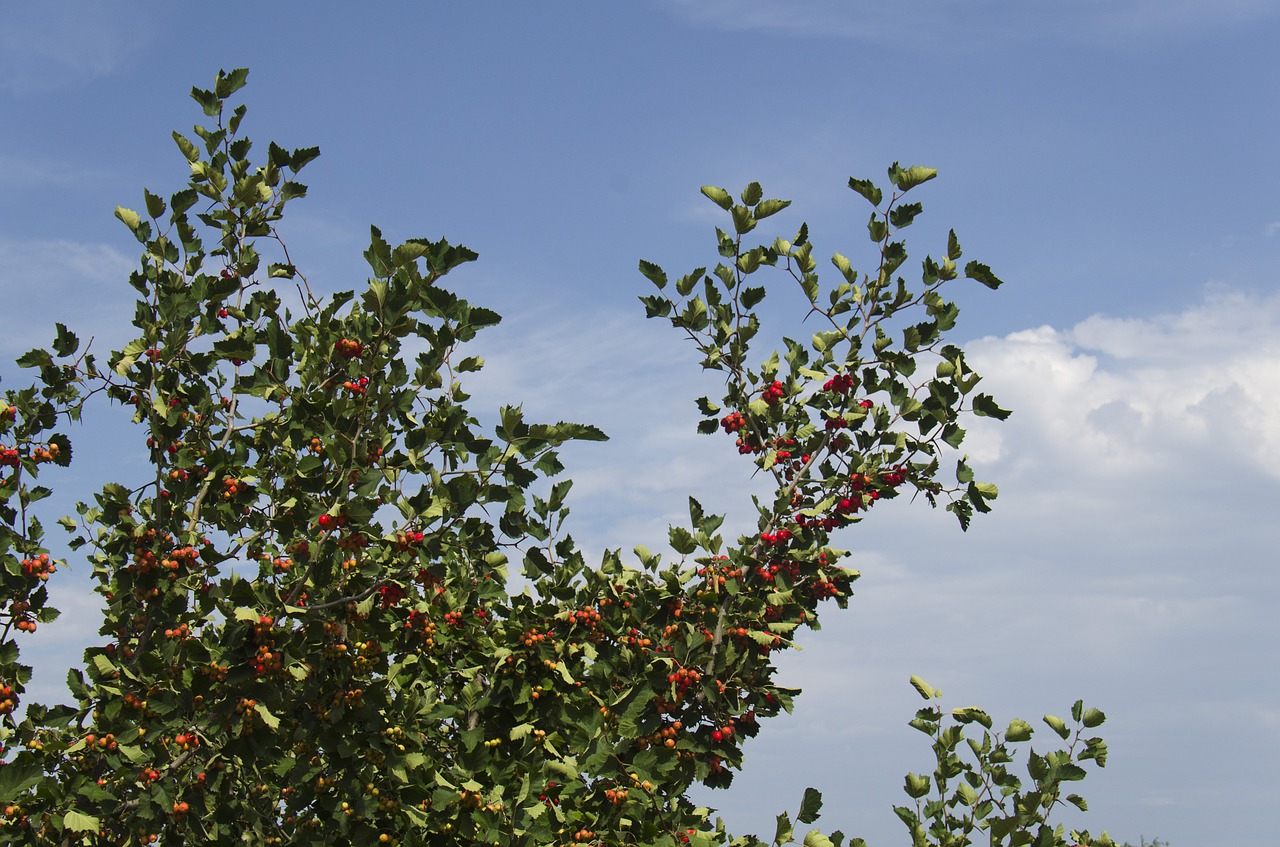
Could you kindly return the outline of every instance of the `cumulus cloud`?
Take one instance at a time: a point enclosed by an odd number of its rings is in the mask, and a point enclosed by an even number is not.
[[[1143,318],[1118,318],[1096,315],[1066,330],[1043,327],[979,341],[970,346],[973,362],[1002,400],[1020,412],[1003,430],[1038,438],[1033,454],[1038,465],[1054,459],[1071,464],[1076,474],[1103,475],[1165,471],[1189,464],[1199,468],[1244,465],[1280,479],[1280,433],[1272,424],[1280,409],[1280,296],[1258,297],[1223,288],[1210,288],[1202,303],[1180,313]]]

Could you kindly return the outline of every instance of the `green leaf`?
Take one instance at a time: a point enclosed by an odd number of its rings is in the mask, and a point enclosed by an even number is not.
[[[655,285],[660,290],[666,287],[668,280],[666,273],[660,266],[642,259],[639,262],[639,271]]]
[[[1012,411],[1001,408],[991,396],[987,394],[979,394],[974,397],[972,405],[975,416],[991,417],[1000,420],[1005,420],[1011,415]]]
[[[1084,727],[1091,728],[1098,726],[1105,722],[1105,714],[1100,710],[1093,708],[1089,708],[1084,713],[1081,720]]]
[[[8,762],[0,768],[0,797],[7,801],[24,792],[41,781],[45,777],[42,768],[37,764],[25,758],[21,758],[15,761]]]
[[[805,790],[797,818],[798,822],[806,824],[812,823],[818,819],[823,802],[821,793],[814,788],[810,787]]]
[[[962,707],[951,710],[953,716],[959,723],[966,724],[976,722],[988,729],[992,727],[992,720],[984,711],[977,707]]]
[[[1076,764],[1068,762],[1061,765],[1058,772],[1061,779],[1065,781],[1078,781],[1083,780],[1087,777],[1087,773],[1083,768]]]
[[[789,815],[782,813],[776,817],[775,837],[772,844],[781,845],[791,840],[793,828]]]
[[[697,548],[697,544],[691,533],[682,527],[672,526],[669,529],[669,541],[673,550],[683,555],[688,555],[693,553]]]
[[[761,220],[777,213],[788,207],[792,201],[773,199],[766,199],[757,204],[755,210],[755,219]]]
[[[861,195],[866,199],[874,206],[879,206],[883,198],[882,191],[878,188],[869,180],[862,180],[850,177],[849,182],[849,187]]]
[[[164,200],[160,197],[144,189],[144,197],[147,210],[149,216],[154,219],[158,219],[164,214],[166,207]]]
[[[75,352],[79,345],[78,337],[73,333],[68,330],[66,326],[60,323],[55,323],[56,337],[53,343],[54,351],[59,357],[66,357],[71,355]]]
[[[279,718],[272,714],[268,708],[260,702],[255,704],[254,709],[267,727],[274,730],[278,728],[280,724]]]
[[[873,212],[869,219],[867,226],[870,240],[875,243],[879,243],[885,240],[888,234],[888,227],[884,220],[876,213]]]
[[[701,193],[711,200],[723,209],[727,211],[731,209],[733,203],[731,195],[725,189],[714,186],[707,185],[701,187]]]
[[[835,847],[830,838],[816,829],[807,833],[803,841],[804,847]]]
[[[759,182],[751,182],[742,192],[740,196],[743,203],[749,206],[753,206],[760,202],[762,195],[762,188]]]
[[[115,209],[115,216],[123,222],[132,231],[136,233],[141,225],[141,220],[138,213],[124,207],[117,205]]]
[[[950,230],[948,238],[947,256],[949,260],[953,262],[959,259],[962,255],[961,247],[958,241],[956,234],[954,230]]]
[[[42,367],[49,367],[53,365],[53,360],[49,353],[42,349],[34,349],[22,355],[17,358],[16,363],[19,367],[25,368]]]
[[[904,192],[937,176],[937,169],[918,166],[903,169],[895,162],[889,169],[889,176],[894,185]]]
[[[199,151],[195,144],[177,132],[175,130],[172,135],[178,147],[188,162],[195,162],[199,160]],[[194,195],[194,190],[188,189]]]
[[[97,832],[102,828],[98,818],[93,816],[81,813],[73,810],[66,813],[63,817],[63,825],[64,829],[74,832]]]
[[[975,261],[971,261],[965,265],[965,276],[970,279],[974,279],[990,289],[995,289],[1003,284],[1002,280],[995,276],[987,265]]]
[[[857,283],[857,272],[853,269],[849,259],[840,253],[835,253],[832,258],[832,262],[838,269],[849,284],[852,285]]]
[[[890,222],[892,226],[899,229],[907,227],[913,222],[914,218],[922,212],[922,205],[918,203],[898,205],[890,211]]]
[[[912,773],[908,773],[905,778],[904,783],[904,792],[914,799],[919,799],[928,794],[931,788],[931,781],[929,777]]]
[[[221,100],[228,98],[234,93],[245,85],[249,71],[245,68],[237,68],[228,72],[220,70],[216,79],[214,91],[217,98]]]
[[[1014,719],[1010,723],[1005,732],[1004,737],[1007,742],[1024,742],[1032,737],[1034,730],[1032,725],[1021,719]]]
[[[1066,739],[1070,736],[1070,731],[1062,719],[1052,715],[1045,715],[1043,719],[1045,723],[1051,727],[1062,739]]]
[[[923,699],[928,700],[934,697],[936,693],[934,688],[917,675],[910,676],[910,683],[920,695]]]
[[[317,145],[312,147],[298,148],[293,151],[290,157],[289,166],[295,173],[299,171],[307,164],[320,156],[320,149]]]

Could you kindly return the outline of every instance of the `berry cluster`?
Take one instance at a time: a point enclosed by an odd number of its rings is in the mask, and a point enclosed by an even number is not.
[[[10,615],[14,624],[19,631],[28,632],[28,633],[36,631],[37,625],[29,613],[30,605],[27,601],[15,601],[10,608]]]
[[[335,351],[339,356],[348,360],[361,357],[364,351],[364,345],[351,339],[343,338],[335,342]]]
[[[46,581],[56,568],[56,564],[52,561],[47,553],[42,553],[35,557],[23,559],[20,564],[23,574],[30,578],[37,578],[42,581]]]
[[[790,542],[793,536],[790,530],[785,528],[772,532],[762,532],[760,535],[761,542],[768,546],[779,547],[784,546]]]
[[[725,432],[729,434],[740,431],[746,427],[746,421],[742,414],[738,412],[731,412],[722,419],[720,423]]]
[[[776,405],[782,398],[785,394],[785,389],[780,381],[774,380],[771,384],[765,387],[762,392],[762,399],[769,405]]]
[[[823,390],[834,393],[845,394],[853,388],[854,384],[854,378],[852,374],[845,373],[841,373],[833,376],[823,384]]]
[[[368,377],[362,376],[355,380],[347,380],[342,383],[342,387],[353,395],[359,396],[366,392],[369,381]]]

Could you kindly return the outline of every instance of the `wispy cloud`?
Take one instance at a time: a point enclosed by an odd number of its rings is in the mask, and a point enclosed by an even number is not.
[[[46,346],[51,338],[53,322],[64,322],[86,340],[93,335],[101,347],[124,341],[130,329],[131,305],[114,298],[100,298],[97,293],[104,290],[115,292],[135,267],[135,262],[109,245],[57,240],[20,240],[0,238],[0,294],[7,302],[38,303],[42,321],[10,324],[0,341],[0,351],[7,359],[34,346]]]
[[[147,42],[154,14],[128,14],[128,7],[138,4],[104,4],[77,2],[73,3],[7,4],[0,11],[0,87],[19,95],[38,94],[110,74]]]
[[[100,172],[91,170],[70,162],[44,157],[18,156],[0,154],[0,185],[19,186],[84,186],[103,181],[104,175]]]
[[[1085,0],[1068,4],[1010,3],[992,0],[939,0],[906,8],[900,5],[844,0],[797,0],[784,4],[761,0],[661,0],[661,5],[690,24],[734,31],[752,30],[792,36],[854,39],[906,45],[963,37],[987,43],[1036,36],[1066,37],[1094,41],[1127,41],[1202,31],[1205,27],[1236,26],[1276,15],[1276,6],[1266,0]]]

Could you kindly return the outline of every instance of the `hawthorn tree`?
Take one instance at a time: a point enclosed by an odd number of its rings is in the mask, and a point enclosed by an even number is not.
[[[965,416],[1006,417],[948,336],[959,311],[941,292],[959,278],[999,286],[988,266],[965,263],[955,233],[912,283],[898,275],[908,257],[901,233],[922,210],[904,197],[936,171],[890,167],[891,194],[863,179],[849,185],[871,204],[869,273],[837,253],[835,284],[821,282],[805,225],[791,240],[751,243],[757,223],[786,209],[753,182],[738,196],[704,187],[727,221],[716,233],[719,264],[671,279],[653,262],[639,265],[657,291],[641,298],[646,310],[695,342],[703,367],[724,374],[723,397],[698,399],[701,432],[722,438],[772,490],[758,499],[756,531],[731,540],[719,533],[724,519],[690,498],[688,525],[670,527],[670,553],[609,550],[590,567],[565,530],[568,490],[556,451],[568,442],[606,438],[589,424],[526,422],[520,407],[502,407],[492,434],[468,411],[464,375],[483,367],[469,343],[500,316],[449,291],[443,278],[477,254],[443,240],[411,239],[394,247],[372,229],[367,288],[318,298],[291,260],[277,229],[288,204],[307,192],[296,176],[319,151],[270,145],[256,165],[241,127],[246,107],[227,104],[248,74],[238,69],[191,93],[209,121],[173,138],[190,168],[190,183],[167,199],[145,191],[143,211],[116,210],[141,246],[134,339],[101,363],[61,324],[51,348],[20,357],[39,379],[0,403],[0,579],[1,844],[275,844],[714,845],[731,838],[686,796],[694,783],[725,788],[742,764],[744,743],[799,693],[777,685],[775,660],[828,604],[844,609],[857,576],[831,538],[906,491],[953,511],[963,527],[998,494],[961,460],[944,475],[944,454],[963,443]],[[1011,773],[1012,753],[1033,731],[1020,720],[999,733],[978,708],[942,711],[933,688],[912,678],[926,703],[911,724],[931,737],[937,768],[904,783],[913,804],[897,808],[915,844],[965,844],[982,829],[994,844],[1060,845],[1089,838],[1048,824],[1047,814],[1063,801],[1061,784],[1082,778],[1081,761],[1106,762],[1102,741],[1081,735],[1103,716],[1076,703],[1072,725],[1046,717],[1065,749],[1027,756],[1028,780]],[[100,636],[69,675],[70,705],[20,704],[32,670],[19,662],[21,641],[54,617],[45,582],[60,569],[36,513],[52,470],[73,458],[67,427],[99,392],[130,412],[151,463],[146,478],[107,485],[62,522],[91,568],[104,610]],[[798,285],[820,330],[761,358],[753,356],[767,272]],[[822,798],[806,791],[796,821],[813,822]],[[843,835],[805,834],[806,847],[843,844]],[[774,843],[800,840],[782,814]],[[508,587],[513,564],[528,588]]]

